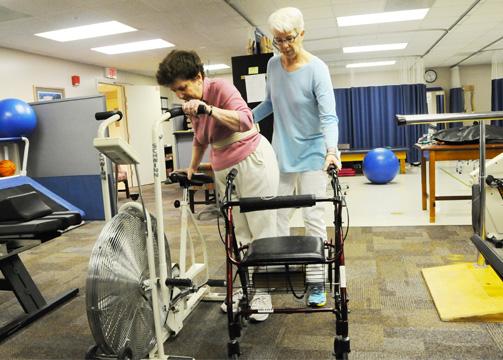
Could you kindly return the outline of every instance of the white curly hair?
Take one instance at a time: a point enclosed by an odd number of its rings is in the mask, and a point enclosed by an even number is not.
[[[300,10],[294,7],[286,7],[277,10],[269,16],[268,22],[270,27],[272,31],[276,31],[285,33],[295,30],[300,33],[304,30],[304,23],[303,16]]]

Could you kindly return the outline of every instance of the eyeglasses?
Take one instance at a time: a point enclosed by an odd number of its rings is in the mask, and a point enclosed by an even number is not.
[[[277,48],[284,44],[291,44],[295,41],[299,34],[298,33],[295,35],[291,35],[287,36],[283,39],[276,38],[273,38],[273,45]]]

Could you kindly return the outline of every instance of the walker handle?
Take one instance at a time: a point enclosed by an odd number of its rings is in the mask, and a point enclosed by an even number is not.
[[[316,197],[311,194],[308,195],[291,195],[287,196],[265,197],[245,197],[239,199],[239,205],[241,213],[261,210],[285,208],[308,207],[316,205]]]

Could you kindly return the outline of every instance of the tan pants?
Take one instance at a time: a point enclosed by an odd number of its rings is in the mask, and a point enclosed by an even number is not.
[[[279,171],[275,153],[271,145],[266,138],[262,136],[260,143],[254,152],[237,164],[226,169],[215,171],[215,183],[221,199],[224,195],[227,175],[231,169],[235,168],[238,172],[234,181],[235,189],[232,194],[232,199],[236,200],[242,197],[251,197],[276,196],[279,182]],[[239,207],[233,208],[233,217],[237,241],[243,245],[248,244],[255,239],[276,236],[277,216],[277,210],[258,211],[245,213],[240,213]]]

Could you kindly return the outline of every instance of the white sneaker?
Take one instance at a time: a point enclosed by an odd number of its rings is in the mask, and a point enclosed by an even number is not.
[[[256,294],[251,301],[250,306],[252,310],[258,310],[262,312],[256,313],[250,315],[250,320],[257,322],[261,322],[266,320],[269,316],[269,313],[273,312],[272,305],[271,296],[268,294]]]
[[[238,310],[239,301],[243,298],[243,292],[241,288],[237,288],[239,289],[234,290],[232,298],[232,305],[233,313],[236,313]],[[227,305],[225,300],[221,305],[221,308],[222,312],[227,313]]]

